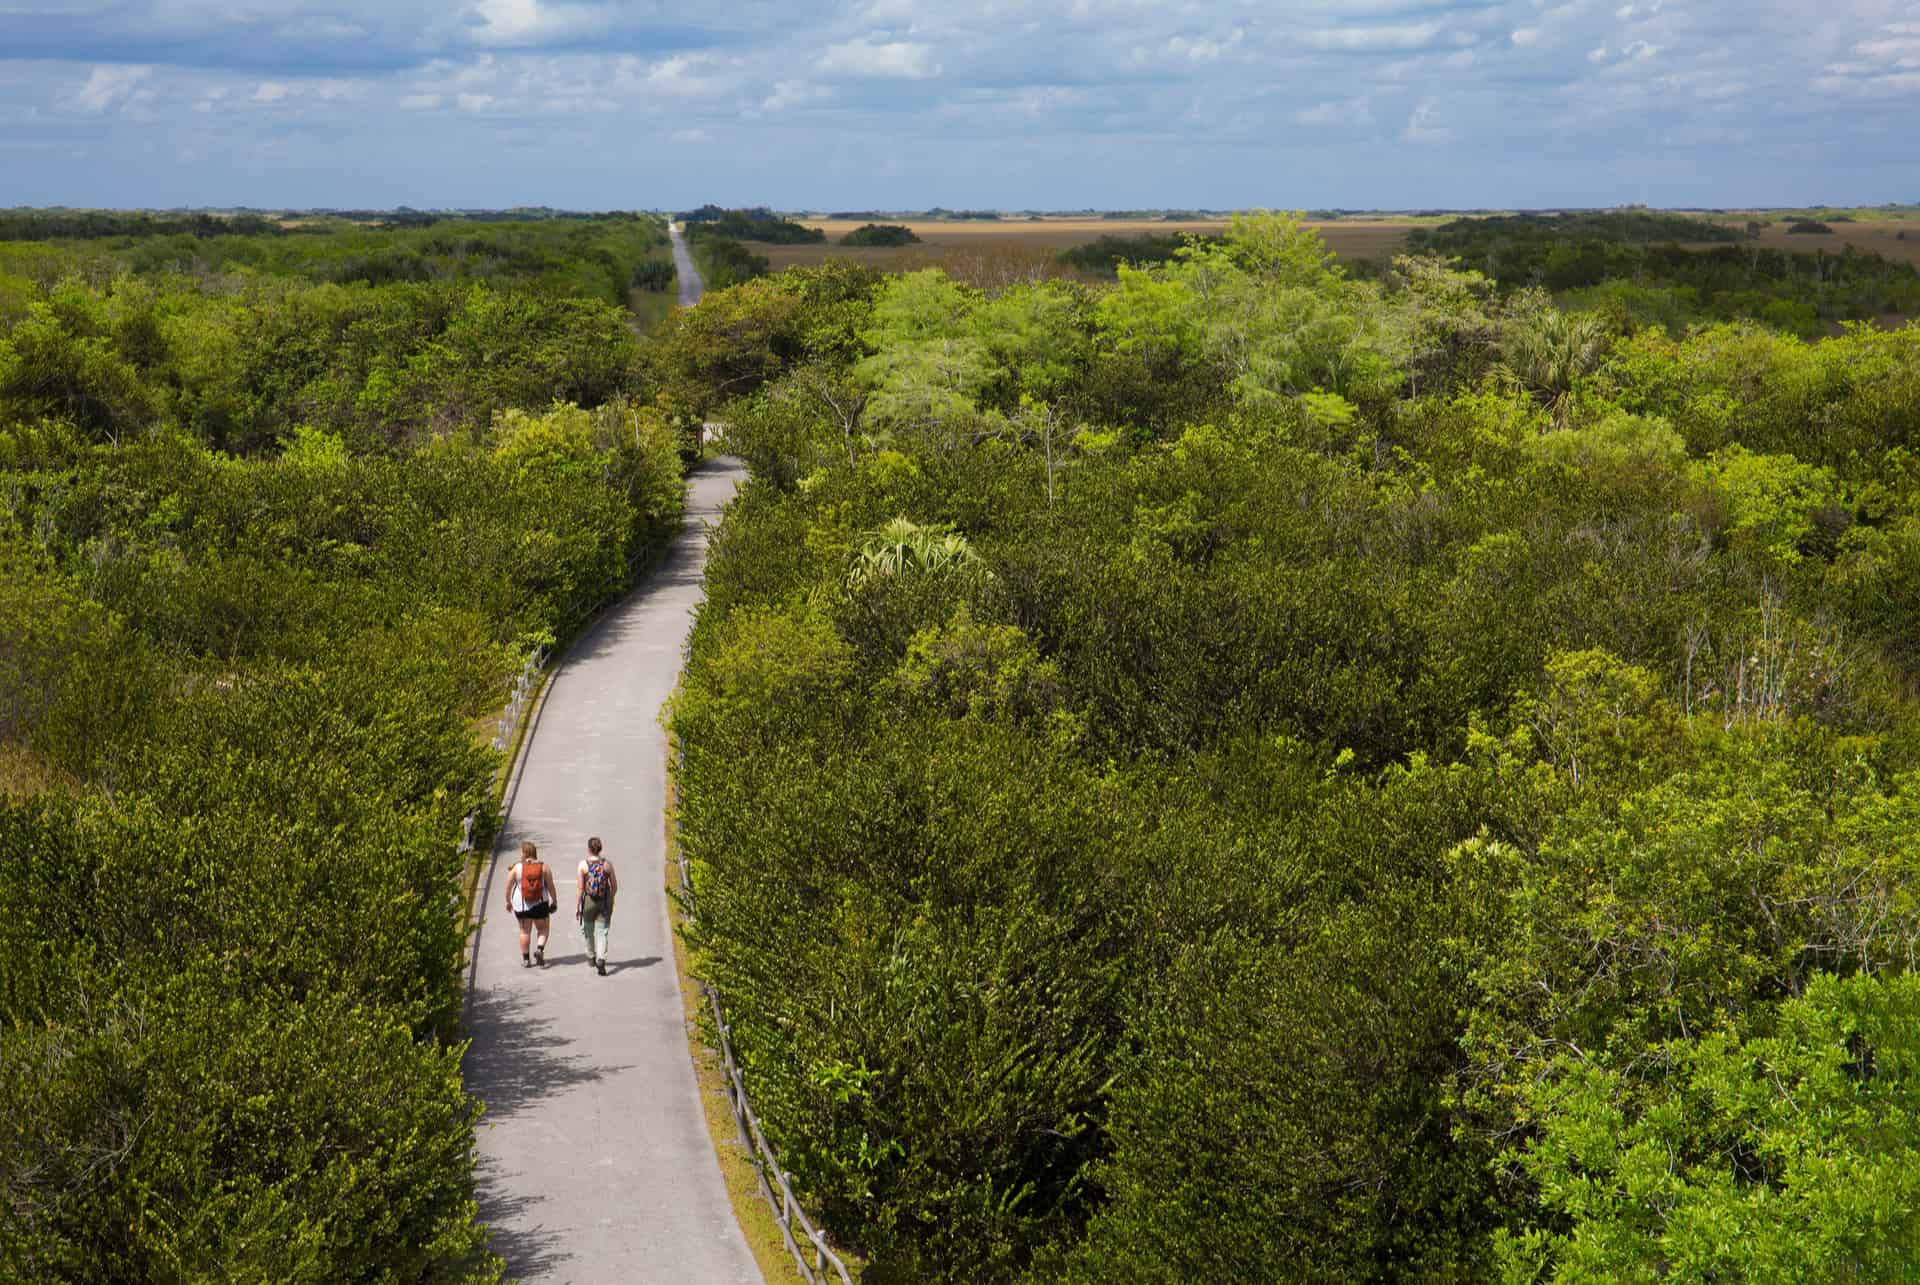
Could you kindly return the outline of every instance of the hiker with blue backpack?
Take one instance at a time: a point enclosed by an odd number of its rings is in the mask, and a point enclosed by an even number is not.
[[[576,917],[587,945],[589,964],[595,966],[600,976],[606,976],[608,941],[614,899],[617,892],[617,877],[612,864],[602,856],[602,841],[598,836],[589,838],[587,845],[589,854],[581,863],[578,870]]]

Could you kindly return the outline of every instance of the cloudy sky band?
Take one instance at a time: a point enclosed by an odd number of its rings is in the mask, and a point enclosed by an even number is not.
[[[0,0],[0,117],[14,162],[0,177],[0,204],[515,204],[670,206],[710,199],[806,207],[1243,205],[1368,206],[1774,203],[1919,200],[1920,0],[1526,0],[1312,0],[1302,3],[1116,0],[876,0],[860,5],[559,0]]]

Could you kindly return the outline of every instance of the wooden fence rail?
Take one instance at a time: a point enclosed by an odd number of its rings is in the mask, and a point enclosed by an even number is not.
[[[741,1139],[756,1170],[761,1193],[771,1207],[784,1242],[806,1280],[812,1285],[827,1281],[829,1266],[842,1285],[854,1285],[845,1263],[829,1247],[827,1239],[806,1214],[792,1191],[791,1181],[764,1137],[759,1122],[751,1105],[735,1055],[717,991],[704,980],[695,979],[711,1008],[722,1061],[727,1095]],[[683,905],[689,918],[694,914],[694,902],[687,855],[677,842],[678,819],[675,815],[676,848]],[[676,762],[684,766],[684,749],[678,749]],[[803,1239],[811,1250],[811,1260],[800,1244]]]
[[[511,746],[516,732],[539,688],[543,666],[548,653],[547,647],[539,647],[529,654],[519,673],[491,744],[495,751],[505,751]],[[474,849],[474,833],[479,813],[475,809],[463,817],[461,841],[458,850],[462,855]],[[507,764],[505,776],[496,781],[496,786],[511,775],[512,764]]]

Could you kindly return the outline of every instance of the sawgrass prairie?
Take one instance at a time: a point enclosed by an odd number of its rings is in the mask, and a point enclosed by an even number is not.
[[[1102,237],[1186,232],[1218,234],[1227,228],[1227,220],[1166,221],[1059,218],[946,221],[878,220],[798,220],[827,234],[828,242],[803,245],[751,244],[753,252],[766,256],[775,270],[837,259],[854,259],[887,272],[997,258],[1013,258],[1036,262]],[[1831,223],[1831,234],[1789,234],[1786,221],[1769,222],[1756,241],[1759,246],[1786,251],[1840,253],[1849,245],[1857,252],[1873,252],[1920,266],[1920,219]],[[1443,218],[1383,216],[1309,222],[1341,259],[1382,259],[1404,251],[1409,230],[1446,222]],[[920,243],[894,247],[849,247],[838,244],[839,238],[868,222],[905,224],[920,238]],[[1713,248],[1717,243],[1702,243],[1696,248]]]
[[[1850,245],[1857,252],[1876,252],[1890,259],[1902,260],[1920,266],[1920,220],[1890,220],[1831,223],[1832,233],[1804,234],[1789,233],[1785,222],[1771,223],[1762,230],[1756,241],[1765,248],[1809,253],[1818,250],[1837,255]]]
[[[766,256],[774,269],[815,264],[834,258],[857,260],[883,270],[913,269],[949,261],[1005,254],[1046,257],[1105,236],[1123,237],[1184,232],[1218,234],[1228,227],[1226,220],[1173,221],[1054,218],[956,221],[881,220],[798,220],[827,234],[828,242],[803,245],[751,244],[752,252]],[[1319,229],[1331,249],[1344,258],[1377,258],[1399,251],[1409,229],[1434,220],[1355,219],[1309,224]],[[838,244],[839,238],[868,222],[899,223],[911,228],[921,243],[895,247],[849,247]]]

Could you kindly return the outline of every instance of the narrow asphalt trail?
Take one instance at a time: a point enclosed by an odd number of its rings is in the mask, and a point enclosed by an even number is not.
[[[698,303],[704,290],[704,283],[693,263],[679,223],[670,221],[669,228],[672,251],[676,267],[678,286],[678,304],[683,307],[690,307]]]
[[[487,1103],[478,1131],[478,1200],[511,1276],[537,1282],[758,1282],[762,1279],[733,1214],[698,1095],[672,950],[663,882],[666,742],[657,714],[676,682],[693,609],[701,598],[707,533],[744,473],[731,461],[705,464],[690,477],[686,524],[650,580],[605,614],[567,654],[536,713],[507,800],[508,814],[481,887],[467,1006],[466,1085]],[[545,968],[522,968],[512,916],[504,910],[506,875],[524,838],[554,863],[564,913],[554,918]],[[572,914],[578,865],[590,835],[602,836],[621,882],[604,979],[592,971]]]

